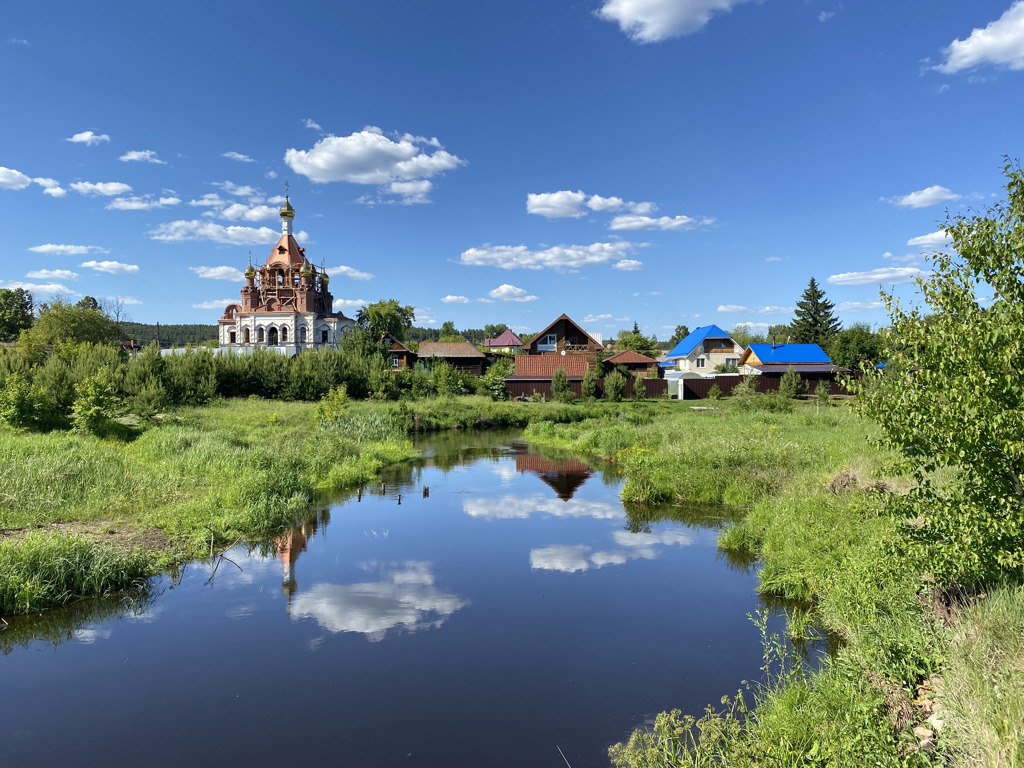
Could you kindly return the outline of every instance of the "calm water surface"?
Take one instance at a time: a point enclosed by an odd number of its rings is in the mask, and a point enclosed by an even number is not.
[[[446,435],[428,440],[425,458],[390,472],[385,483],[324,506],[306,523],[260,547],[234,547],[220,563],[196,563],[158,581],[151,595],[133,603],[86,601],[69,609],[13,622],[0,636],[0,764],[6,766],[336,765],[341,766],[564,766],[557,744],[573,767],[607,766],[606,748],[663,710],[677,707],[694,714],[759,674],[762,646],[747,613],[760,609],[753,572],[725,560],[715,547],[721,510],[701,508],[622,509],[617,478],[579,460],[532,452],[506,435]]]

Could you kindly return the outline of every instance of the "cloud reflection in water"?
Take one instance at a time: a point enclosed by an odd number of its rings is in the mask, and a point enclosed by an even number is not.
[[[346,585],[320,583],[295,595],[291,601],[290,612],[293,619],[312,618],[324,629],[330,632],[354,632],[366,635],[369,641],[378,642],[392,629],[411,631],[439,627],[454,613],[469,603],[455,595],[443,593],[434,586],[434,579],[429,562],[408,561],[392,568],[380,567],[379,580]]]
[[[627,531],[617,531],[612,535],[617,548],[608,550],[594,551],[586,545],[558,545],[536,548],[530,551],[531,568],[535,570],[554,570],[570,573],[603,567],[605,565],[621,565],[632,559],[656,559],[659,555],[659,546],[688,546],[693,542],[692,537],[682,530],[666,530],[655,533],[631,533]]]
[[[463,511],[470,516],[488,520],[528,518],[532,515],[547,515],[559,517],[587,517],[599,519],[617,519],[625,517],[621,504],[573,498],[567,501],[538,495],[524,496],[508,496],[487,499],[475,498],[463,499]]]

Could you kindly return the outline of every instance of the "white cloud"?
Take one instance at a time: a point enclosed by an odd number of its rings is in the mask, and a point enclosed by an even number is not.
[[[730,11],[734,6],[750,0],[604,0],[604,4],[596,13],[601,19],[618,23],[621,30],[635,42],[650,43],[693,33],[704,27],[715,13]]]
[[[623,259],[612,265],[612,269],[627,271],[636,271],[641,269],[643,265],[641,261],[633,259]]]
[[[628,322],[629,318],[627,317],[616,317],[609,313],[605,313],[603,314],[590,314],[584,317],[583,322],[588,323],[595,323],[608,321],[623,322]]]
[[[57,198],[63,198],[67,194],[66,190],[62,188],[57,180],[50,178],[38,177],[32,179],[32,182],[42,187],[44,194]]]
[[[0,166],[0,189],[20,190],[29,186],[32,181],[30,177],[16,170]]]
[[[189,269],[201,278],[209,279],[226,280],[241,282],[244,278],[244,273],[240,270],[234,267],[228,266],[218,266],[214,267],[206,266],[189,267]]]
[[[266,205],[253,205],[251,206],[240,203],[233,203],[220,212],[221,217],[232,221],[239,220],[253,222],[272,219],[278,217],[280,213],[279,208]]]
[[[380,195],[397,194],[404,203],[427,202],[424,196],[430,190],[422,182],[441,173],[464,165],[465,161],[440,148],[432,154],[425,153],[415,142],[402,137],[395,141],[383,135],[379,129],[370,127],[346,137],[328,136],[320,140],[309,150],[287,149],[284,160],[292,170],[305,176],[317,184],[339,181],[377,186]],[[417,187],[401,186],[391,188],[394,182],[420,182]]]
[[[44,245],[33,246],[28,249],[30,252],[52,255],[69,256],[75,256],[95,254],[110,253],[107,249],[96,246],[61,244],[42,244]]]
[[[765,259],[766,262],[780,262],[784,260],[782,257],[772,256]]]
[[[657,218],[638,215],[622,215],[614,217],[608,228],[612,230],[689,230],[702,226],[714,224],[715,218],[694,218],[683,215],[672,217],[664,216]]]
[[[579,190],[575,192],[565,190],[551,193],[528,193],[526,208],[528,213],[543,216],[550,219],[557,218],[579,218],[586,214],[581,209],[587,197],[585,193]]]
[[[109,210],[141,210],[145,211],[163,208],[180,204],[181,200],[176,197],[166,197],[154,198],[149,195],[141,197],[137,196],[116,198],[104,207]]]
[[[635,246],[627,241],[586,245],[557,246],[537,251],[530,250],[525,246],[485,246],[464,251],[459,258],[458,263],[473,266],[490,266],[508,269],[530,269],[537,270],[549,268],[559,271],[570,271],[584,267],[600,265],[623,257],[632,252]]]
[[[459,295],[449,295],[442,298],[441,301],[444,303],[458,303],[462,304],[469,303],[470,300],[467,297]]]
[[[538,297],[530,294],[525,290],[509,284],[503,284],[487,293],[491,299],[504,301],[525,302],[536,301]]]
[[[30,292],[35,296],[79,296],[81,294],[62,284],[58,283],[34,283],[18,281],[14,281],[8,282],[0,281],[0,288],[4,288],[12,290],[21,288]]]
[[[238,226],[225,226],[208,221],[196,220],[179,220],[161,224],[147,233],[151,239],[164,242],[207,241],[235,245],[268,245],[276,243],[281,237],[280,233],[267,227],[258,228]],[[308,239],[307,232],[298,232],[296,238],[304,241]]]
[[[124,162],[146,162],[156,164],[166,164],[166,162],[159,159],[156,152],[152,150],[133,150],[121,155],[118,159]]]
[[[418,325],[424,327],[430,327],[439,325],[440,323],[434,314],[431,308],[427,307],[414,307],[414,316]]]
[[[252,157],[235,151],[229,151],[222,154],[222,157],[240,162],[251,163],[257,162]]]
[[[947,245],[951,240],[945,230],[939,230],[939,231],[910,239],[907,243],[908,246],[916,246],[926,248],[941,248]]]
[[[1002,66],[1012,70],[1024,70],[1024,0],[1017,0],[1003,14],[999,19],[988,24],[984,29],[974,28],[966,40],[956,39],[943,51],[946,56],[945,62],[932,68],[948,75],[986,65]]]
[[[872,301],[854,301],[842,302],[837,305],[837,310],[843,312],[851,312],[875,310],[884,308],[883,302],[876,300]]]
[[[216,299],[192,304],[191,306],[196,309],[209,310],[219,310],[224,308],[230,304],[238,304],[237,299]]]
[[[896,256],[890,252],[886,252],[881,256],[886,260],[898,263],[908,264],[919,263],[922,261],[922,255],[919,253],[911,253],[900,256]]]
[[[189,202],[189,205],[196,207],[217,207],[226,206],[228,202],[215,193],[207,193],[198,199],[194,199]]]
[[[927,273],[915,267],[889,267],[860,272],[852,272],[842,273],[830,276],[827,280],[828,284],[855,286],[885,283],[886,284],[895,284],[911,282],[918,277]]]
[[[316,122],[309,118],[303,120],[304,127],[318,131],[322,131],[322,127]]]
[[[41,270],[34,270],[27,273],[26,277],[30,279],[53,280],[71,280],[76,279],[80,276],[74,271],[58,269],[52,270],[43,269]]]
[[[250,198],[260,196],[260,191],[251,186],[245,185],[239,185],[229,181],[213,183],[225,192],[233,196],[246,197]]]
[[[405,205],[420,204],[425,204],[430,202],[429,195],[433,188],[433,184],[430,180],[422,179],[424,180],[406,181],[395,181],[390,183],[387,188],[388,192],[401,198],[400,202]]]
[[[522,519],[537,515],[566,518],[618,519],[624,517],[621,505],[587,499],[573,498],[566,501],[548,496],[534,495],[530,496],[509,496],[493,499],[463,499],[463,512],[473,517],[489,520],[506,519]]]
[[[369,302],[363,299],[346,299],[334,298],[333,307],[336,311],[340,310],[352,315],[356,314],[359,310],[366,306]]]
[[[768,305],[745,306],[741,305],[721,305],[717,307],[717,312],[726,313],[772,314],[787,314],[795,311],[795,307],[787,307]]]
[[[73,143],[81,143],[90,146],[105,142],[110,142],[110,137],[106,134],[95,134],[92,130],[77,133],[66,140]]]
[[[371,273],[361,271],[349,266],[341,265],[327,269],[328,275],[339,274],[354,280],[370,280],[376,276]]]
[[[140,300],[133,297],[127,296],[110,296],[106,298],[110,299],[108,300],[119,302],[125,305],[141,305],[145,303]]]
[[[83,195],[113,196],[125,194],[133,191],[131,186],[125,183],[119,182],[74,182],[69,185],[71,189]]]
[[[961,196],[942,186],[935,185],[906,195],[881,199],[898,207],[907,208],[919,208],[926,207],[947,201],[958,200]]]
[[[627,210],[637,214],[648,214],[656,209],[655,203],[650,202],[637,202],[625,201],[621,198],[617,197],[612,197],[606,198],[599,195],[591,195],[586,202],[587,207],[596,212],[611,212],[623,210]]]
[[[667,546],[687,546],[693,543],[692,536],[681,530],[669,530],[661,532],[631,533],[627,531],[616,531],[612,537],[617,548],[595,552],[587,545],[560,545],[532,549],[530,553],[531,568],[537,570],[554,570],[570,573],[611,565],[620,565],[634,559],[657,559],[661,548]]]
[[[136,265],[128,264],[110,260],[102,261],[90,260],[80,264],[81,267],[93,269],[93,270],[110,274],[118,274],[137,273],[140,268]]]

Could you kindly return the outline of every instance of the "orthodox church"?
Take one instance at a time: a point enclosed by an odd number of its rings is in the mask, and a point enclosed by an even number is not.
[[[264,263],[258,270],[250,263],[244,272],[245,285],[241,290],[241,304],[228,304],[219,322],[219,342],[222,353],[250,354],[253,348],[262,347],[284,354],[296,354],[301,350],[327,347],[334,348],[340,335],[355,325],[354,321],[340,312],[333,311],[333,297],[329,290],[329,277],[325,270],[314,267],[307,259],[304,248],[299,246],[293,235],[294,210],[287,197],[280,210],[283,233]]]

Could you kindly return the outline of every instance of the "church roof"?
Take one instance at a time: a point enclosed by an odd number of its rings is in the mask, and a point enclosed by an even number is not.
[[[305,259],[304,253],[304,249],[300,247],[295,239],[293,235],[282,235],[265,262],[265,266],[288,266],[301,267]]]

